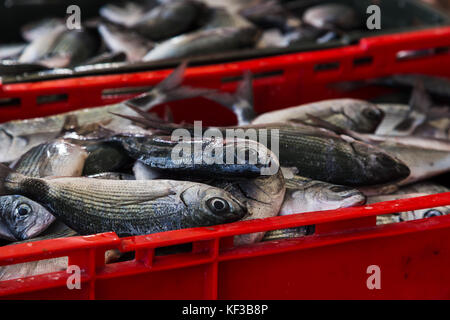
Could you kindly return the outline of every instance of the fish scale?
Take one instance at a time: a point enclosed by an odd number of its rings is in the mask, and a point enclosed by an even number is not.
[[[93,179],[87,178],[52,178],[48,179],[30,178],[13,172],[5,166],[0,165],[1,176],[0,189],[7,193],[17,193],[25,195],[41,204],[70,227],[81,234],[90,234],[113,231],[119,235],[132,235],[145,234],[192,227],[213,225],[240,220],[247,212],[244,206],[230,194],[221,189],[198,183],[185,181],[157,180],[134,180],[130,181]],[[221,201],[226,210],[221,211],[210,206],[211,201]]]

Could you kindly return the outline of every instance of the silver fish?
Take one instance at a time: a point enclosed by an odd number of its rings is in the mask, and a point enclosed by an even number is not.
[[[110,24],[101,24],[98,26],[98,30],[104,41],[107,47],[113,52],[125,52],[127,56],[128,62],[134,62],[141,61],[146,54],[154,47],[154,43],[132,32],[126,30],[122,30],[115,26]]]
[[[12,167],[18,172],[33,177],[58,176],[80,176],[83,169],[84,162],[87,157],[87,152],[80,147],[61,141],[57,141],[40,145],[33,148],[23,155],[19,161]],[[25,240],[35,237],[43,232],[55,221],[55,217],[47,210],[39,204],[19,195],[11,195],[7,196],[0,196],[0,237],[12,241]]]
[[[0,162],[10,162],[15,160],[31,148],[42,143],[63,135],[70,139],[75,139],[79,138],[77,134],[73,135],[64,134],[65,126],[74,119],[78,127],[82,127],[90,124],[102,123],[107,127],[111,129],[127,130],[131,123],[129,120],[119,118],[112,115],[111,112],[134,115],[137,114],[125,105],[129,103],[140,108],[145,111],[156,105],[166,102],[199,96],[212,91],[207,89],[197,89],[181,86],[181,84],[186,64],[181,64],[173,73],[147,93],[123,103],[115,104],[102,107],[90,108],[73,111],[46,117],[23,120],[16,120],[0,124]]]
[[[324,29],[350,29],[358,27],[360,24],[356,11],[351,7],[346,5],[334,3],[328,4],[322,4],[308,8],[303,14],[302,21],[317,28]]]
[[[308,115],[312,115],[328,121],[340,127],[351,129],[355,131],[369,133],[374,132],[382,120],[384,115],[383,111],[374,104],[362,100],[350,99],[336,99],[334,100],[326,100],[275,111],[262,114],[252,121],[252,124],[260,124],[298,120],[309,122]]]
[[[201,55],[205,55],[219,53],[226,51],[234,50],[251,47],[256,43],[259,37],[259,31],[252,27],[246,28],[225,27],[206,30],[201,30],[181,35],[162,42],[152,50],[144,57],[143,61],[155,61],[165,59],[179,59]]]

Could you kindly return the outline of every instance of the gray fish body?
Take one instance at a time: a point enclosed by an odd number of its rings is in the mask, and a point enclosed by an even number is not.
[[[56,44],[58,40],[65,31],[66,30],[64,26],[54,28],[50,33],[43,34],[31,42],[24,50],[18,60],[19,62],[24,63],[32,63],[36,62],[40,60],[49,54]]]
[[[277,216],[285,194],[285,184],[282,172],[279,170],[276,174],[268,176],[261,176],[256,178],[220,179],[207,179],[197,176],[193,179],[200,179],[201,182],[227,191],[247,208],[247,214],[242,220],[247,220],[260,219]],[[150,167],[144,165],[138,161],[138,165],[135,171],[136,175],[136,179],[147,180],[151,180],[163,176],[170,172],[166,171],[158,172],[160,174],[155,177],[154,172]],[[260,241],[264,235],[264,231],[259,233],[247,234],[234,237],[234,245],[245,245],[255,243]]]
[[[395,159],[380,149],[354,140],[347,141],[337,137],[306,133],[301,133],[298,128],[294,129],[283,128],[273,138],[271,133],[268,141],[279,138],[279,159],[282,167],[296,167],[299,175],[312,179],[342,185],[355,186],[376,185],[404,179],[409,175],[410,171],[403,163]]]
[[[128,61],[133,62],[141,61],[144,56],[154,47],[153,43],[130,31],[121,30],[117,27],[113,25],[99,24],[98,30],[104,41],[107,47],[113,52],[125,52],[127,56]]]
[[[287,179],[287,189],[283,204],[280,210],[280,215],[287,215],[300,213],[330,210],[346,208],[365,204],[366,197],[359,191],[355,189],[343,186],[335,185],[319,181],[315,181],[310,179],[297,176],[295,176],[291,179]]]
[[[64,32],[55,43],[55,45],[49,53],[49,57],[44,63],[50,67],[73,67],[87,60],[96,54],[99,48],[100,44],[97,38],[89,31],[85,29],[79,30],[69,30]],[[58,60],[63,61],[61,65]],[[51,59],[55,57],[55,61]]]
[[[26,44],[16,43],[18,44],[6,44],[0,45],[0,60],[8,59],[12,59],[16,58],[22,53],[26,46]]]
[[[202,3],[195,1],[188,0],[186,1],[171,1],[162,4],[153,9],[143,16],[132,26],[134,30],[154,41],[160,41],[178,35],[191,29],[195,25],[196,21],[204,9],[204,5]]]
[[[126,27],[131,27],[135,24],[142,18],[145,13],[143,7],[133,2],[127,2],[122,8],[113,4],[107,4],[101,7],[99,11],[101,17],[113,23],[118,25],[122,25]]]
[[[213,8],[209,18],[206,22],[202,27],[203,31],[204,30],[227,27],[248,27],[253,25],[240,15],[236,13],[230,12],[227,8],[217,7],[218,8]]]
[[[26,153],[13,167],[17,172],[33,177],[58,176],[77,176],[81,175],[87,154],[82,148],[62,141],[56,141],[35,147]],[[49,211],[39,204],[21,195],[11,195],[7,196],[0,196],[0,237],[11,241],[24,240],[36,237],[44,231],[54,222],[55,218]]]
[[[358,190],[347,187],[335,185],[319,181],[316,181],[298,176],[294,176],[286,180],[286,193],[280,211],[279,215],[286,215],[329,210],[345,208],[363,205],[367,198]],[[289,238],[295,238],[307,235],[311,233],[314,227],[312,226],[304,226],[300,227],[271,231],[266,233],[263,241],[279,240]]]
[[[127,156],[126,152],[119,147],[113,144],[107,143],[98,143],[86,147],[86,149],[89,153],[84,165],[83,174],[85,176],[103,173],[106,172],[113,172],[118,171],[130,162],[131,159]]]
[[[223,190],[202,184],[167,180],[143,181],[127,181],[81,178],[62,178],[46,179],[30,178],[14,173],[5,174],[5,167],[0,167],[3,171],[4,181],[2,188],[5,192],[22,194],[29,197],[42,205],[71,228],[83,235],[114,231],[120,236],[139,235],[193,227],[206,226],[236,221],[243,217],[246,213],[245,208],[229,194]]]
[[[116,112],[122,112],[129,113],[130,109],[120,104],[110,105],[110,106],[77,110],[52,116],[23,120],[16,120],[0,124],[0,162],[9,162],[15,160],[30,149],[35,146],[60,136],[67,118],[70,117],[76,117],[79,126],[100,122],[103,122],[116,117],[108,113],[111,111]],[[113,122],[128,123],[130,121],[118,119]]]
[[[217,53],[221,53],[227,50],[234,50],[253,46],[257,41],[259,37],[259,31],[252,27],[248,28],[244,28],[226,27],[207,30],[202,30],[189,33],[178,36],[163,42],[158,45],[144,57],[144,61],[153,61],[165,59],[177,59],[201,55],[205,55]]]
[[[322,4],[310,8],[305,11],[302,19],[304,22],[317,28],[326,29],[331,29],[335,28],[342,29],[351,29],[360,26],[356,11],[351,7],[341,4]]]
[[[42,36],[50,33],[57,28],[60,28],[65,25],[63,20],[58,18],[45,18],[40,20],[29,23],[25,25],[21,28],[21,32],[22,36],[26,41],[31,42]]]
[[[278,163],[276,156],[268,151],[263,145],[253,141],[238,139],[192,139],[180,141],[174,141],[169,137],[129,137],[118,136],[112,138],[120,143],[123,148],[127,151],[129,156],[145,164],[151,168],[159,170],[167,170],[179,173],[201,175],[205,176],[240,177],[254,177],[264,174],[264,170],[268,171]]]
[[[235,181],[226,181],[216,180],[208,184],[210,184],[228,191],[247,207],[248,214],[242,220],[244,221],[258,219],[262,219],[277,216],[281,207],[286,190],[285,183],[281,169],[278,173],[267,177],[261,177],[254,179],[243,179]],[[234,243],[236,246],[247,245],[261,241],[265,234],[265,232],[239,235],[234,238]]]
[[[370,136],[376,146],[384,150],[390,155],[404,162],[410,169],[411,173],[408,177],[397,184],[400,185],[405,185],[432,177],[450,171],[450,143],[444,140],[430,139],[419,137],[399,137],[377,136]]]
[[[252,121],[252,124],[260,124],[298,120],[308,123],[308,115],[312,115],[325,120],[337,126],[353,130],[358,132],[369,133],[374,132],[379,125],[383,118],[383,111],[375,105],[365,101],[353,99],[337,99],[335,100],[327,100],[303,105],[299,106],[270,112],[262,114]]]
[[[100,107],[82,109],[51,116],[24,120],[16,120],[0,124],[0,162],[10,162],[15,160],[31,148],[35,146],[53,139],[62,135],[68,120],[75,120],[77,127],[83,127],[94,124],[102,124],[110,130],[138,134],[149,133],[139,127],[131,126],[132,121],[112,115],[111,112],[134,116],[138,115],[134,111],[127,107],[125,103],[136,103],[139,109],[147,111],[154,106],[163,103],[176,100],[195,97],[201,94],[208,90],[195,90],[181,86],[185,65],[183,64],[164,80],[144,95],[127,101],[127,102]],[[79,135],[75,133],[70,135],[66,134],[64,136],[68,139],[80,139]]]

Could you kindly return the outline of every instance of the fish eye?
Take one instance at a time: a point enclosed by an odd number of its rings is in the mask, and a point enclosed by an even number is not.
[[[365,117],[372,120],[379,120],[381,118],[381,114],[378,110],[370,108],[367,108],[362,111],[364,112],[362,112]]]
[[[438,216],[442,216],[442,212],[438,211],[440,210],[433,209],[428,211],[424,214],[425,219],[426,218],[434,217]]]
[[[24,203],[22,203],[17,206],[15,210],[18,215],[21,216],[25,216],[31,213],[32,209],[28,204]]]
[[[216,213],[221,213],[229,211],[230,207],[228,203],[228,202],[223,199],[219,198],[212,198],[207,201],[207,205],[211,211],[215,212]]]

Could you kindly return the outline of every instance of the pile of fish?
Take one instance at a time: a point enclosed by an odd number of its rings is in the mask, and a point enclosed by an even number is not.
[[[236,92],[232,94],[210,89],[189,87],[181,84],[186,64],[182,65],[149,92],[118,104],[79,110],[42,118],[11,121],[0,125],[0,238],[9,243],[93,234],[112,231],[121,237],[148,234],[188,228],[217,225],[238,221],[351,207],[372,203],[450,191],[429,179],[450,171],[450,112],[448,107],[434,101],[450,101],[450,80],[414,75],[405,75],[343,85],[347,90],[376,83],[414,88],[410,104],[379,104],[353,99],[327,100],[258,115],[253,109],[253,86],[250,72],[246,73]],[[154,107],[163,103],[202,96],[235,112],[239,124],[233,127],[197,128],[190,124],[173,123],[170,109],[161,117],[151,111]],[[257,242],[304,236],[314,232],[314,226],[235,236],[234,245],[249,245]],[[450,208],[444,207],[395,214],[378,218],[378,224],[413,220],[448,214]],[[49,265],[25,264],[16,268],[0,268],[0,280],[24,276],[42,268],[57,269],[67,262],[50,260]],[[230,137],[225,133],[231,130],[240,131],[262,130],[268,134],[267,140],[250,136]],[[111,251],[105,262],[120,259],[120,253]],[[189,133],[189,137],[180,139],[175,132]],[[206,135],[212,129],[217,135]],[[204,158],[209,153],[214,161]]]
[[[149,0],[138,2],[127,2],[116,4],[106,4],[99,9],[99,16],[83,20],[81,29],[68,29],[64,19],[53,17],[47,17],[22,26],[21,31],[23,42],[0,44],[0,75],[13,75],[36,72],[57,68],[73,68],[77,66],[111,63],[147,61],[157,61],[167,59],[183,59],[201,55],[221,54],[246,48],[260,48],[283,47],[327,42],[343,38],[349,31],[362,30],[364,26],[365,13],[357,12],[353,7],[340,3],[324,3],[320,1],[309,1],[297,0],[285,2],[277,0],[233,1],[193,0]]]

